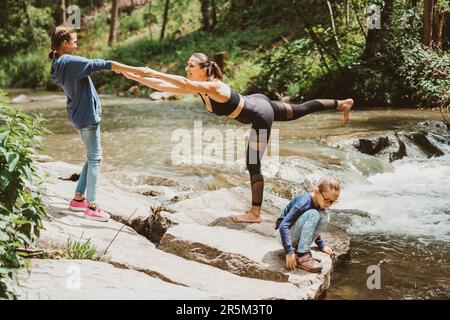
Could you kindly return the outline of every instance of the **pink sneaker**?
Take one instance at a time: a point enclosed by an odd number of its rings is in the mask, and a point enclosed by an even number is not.
[[[84,212],[88,208],[88,204],[86,199],[85,198],[81,201],[74,201],[76,200],[72,199],[69,205],[69,210],[74,211],[80,211]]]
[[[106,222],[110,219],[109,214],[105,213],[104,212],[100,210],[98,205],[96,205],[96,209],[94,210],[88,207],[87,208],[84,215],[84,218],[91,220],[99,221],[104,222]]]

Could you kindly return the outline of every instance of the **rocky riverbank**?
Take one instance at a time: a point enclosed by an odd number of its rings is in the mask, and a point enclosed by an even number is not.
[[[107,299],[111,298],[138,299],[315,299],[323,297],[330,285],[330,277],[334,264],[343,262],[349,256],[350,239],[341,228],[332,226],[323,236],[336,252],[336,258],[333,262],[327,255],[314,249],[313,255],[322,261],[324,267],[321,274],[312,274],[300,269],[292,272],[284,268],[284,253],[274,236],[274,222],[287,200],[271,196],[267,197],[261,225],[242,225],[232,223],[228,215],[242,213],[249,201],[249,194],[242,188],[223,189],[192,195],[166,207],[150,196],[119,188],[106,173],[102,177],[98,200],[104,210],[110,213],[112,218],[107,224],[84,219],[81,213],[68,211],[67,205],[75,186],[73,174],[80,172],[80,167],[60,162],[39,163],[39,169],[47,174],[46,191],[46,207],[49,217],[46,221],[37,247],[47,253],[66,247],[68,238],[81,242],[89,239],[102,256],[101,261],[60,259],[31,259],[30,274],[23,273],[19,292],[22,299]],[[74,288],[69,283],[77,275],[79,285]],[[75,275],[70,273],[76,269]]]

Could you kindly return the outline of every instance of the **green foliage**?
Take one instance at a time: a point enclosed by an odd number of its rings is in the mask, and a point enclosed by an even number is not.
[[[48,58],[48,50],[40,49],[18,54],[8,58],[0,58],[0,87],[19,88],[45,88],[52,87],[50,80],[50,66],[51,62]]]
[[[298,40],[279,46],[268,53],[262,61],[262,73],[258,79],[260,90],[273,94],[295,96],[294,92],[298,90],[297,98],[313,98],[331,96],[338,98],[353,97],[359,105],[384,106],[390,105],[399,106],[417,106],[432,107],[450,104],[449,94],[450,82],[450,55],[446,53],[436,52],[421,45],[422,11],[412,8],[407,4],[395,3],[393,12],[388,23],[378,33],[379,39],[373,44],[375,55],[367,55],[364,50],[367,46],[365,39],[349,26],[345,28],[347,32],[337,32],[340,46],[338,50],[331,31],[317,21],[312,28],[325,49],[319,55],[317,41],[307,46],[299,46],[304,39]],[[323,68],[326,63],[327,69]]]
[[[426,106],[441,106],[450,104],[450,99],[445,93],[449,91],[450,85],[450,55],[446,54],[440,54],[425,48],[419,43],[407,49],[402,50],[402,56],[404,59],[398,70],[399,77],[395,79],[401,83],[398,85],[403,95],[402,97],[419,105]]]
[[[37,173],[32,160],[41,144],[40,136],[47,131],[41,128],[43,120],[39,116],[26,114],[18,109],[14,109],[4,105],[6,101],[2,92],[0,90],[0,298],[15,299],[14,293],[6,286],[6,279],[9,278],[13,284],[17,284],[17,274],[20,267],[28,266],[28,262],[24,254],[19,252],[18,248],[28,247],[35,243],[42,227],[41,218],[46,215],[42,204],[41,189],[41,179]]]
[[[0,56],[11,56],[17,52],[38,46],[47,45],[48,48],[49,41],[47,32],[54,24],[51,8],[39,8],[33,5],[35,1],[26,1],[2,0],[0,3]]]
[[[362,99],[365,103],[376,102],[383,105],[393,104],[397,106],[410,106],[417,105],[427,107],[439,106],[449,104],[450,100],[446,93],[450,87],[450,54],[435,52],[421,44],[422,14],[414,10],[396,6],[390,26],[378,45],[377,54],[369,59],[361,59],[359,67],[354,69],[352,75],[355,79],[352,89],[356,92],[364,93]]]
[[[123,43],[111,49],[105,58],[136,66],[146,65],[159,69],[164,69],[169,72],[183,75],[186,62],[194,52],[203,52],[209,54],[212,58],[214,53],[223,51],[227,53],[229,62],[224,69],[226,80],[240,85],[242,89],[246,89],[248,83],[259,67],[257,62],[261,54],[256,53],[256,49],[270,44],[279,33],[279,29],[274,28],[262,34],[255,26],[244,31],[231,31],[221,37],[202,31],[196,31],[179,38],[167,37],[161,41],[149,39],[148,37],[141,37],[135,40]],[[94,82],[100,86],[105,85],[108,90],[115,91],[126,91],[131,86],[136,84],[124,78],[110,73],[98,73],[93,75]]]
[[[130,13],[126,13],[119,16],[119,32],[118,32],[120,39],[126,39],[137,32],[144,28],[146,24],[146,20],[144,18],[144,10],[137,10]]]
[[[392,62],[388,66],[391,72],[392,78],[400,83],[399,88],[404,95],[408,95],[408,99],[420,105],[431,106],[450,104],[450,98],[444,94],[450,89],[450,54],[436,52],[423,46],[420,41],[420,34],[416,31],[421,29],[422,21],[421,16],[412,10],[407,10],[397,13],[395,18],[397,22],[391,36],[386,42],[392,49],[392,54],[385,57]],[[398,53],[395,57],[394,58],[394,53]]]
[[[262,65],[261,72],[258,78],[261,87],[266,88],[267,92],[272,95],[282,95],[296,96],[301,92],[306,92],[311,90],[312,80],[322,75],[326,72],[319,62],[320,57],[312,41],[308,38],[302,38],[279,46],[272,50],[266,53],[262,59]]]

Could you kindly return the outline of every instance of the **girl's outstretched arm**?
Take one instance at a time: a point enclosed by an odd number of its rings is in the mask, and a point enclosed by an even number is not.
[[[135,73],[141,76],[149,75],[148,74],[151,69],[144,67],[135,67],[123,64],[115,61],[111,61],[112,63],[112,68],[111,70],[117,73],[121,73],[130,72]]]
[[[146,77],[142,77],[134,74],[132,73],[127,72],[123,73],[126,78],[136,81],[146,86],[159,91],[164,91],[183,94],[189,94],[193,91],[178,87],[168,82],[164,81],[160,79]]]

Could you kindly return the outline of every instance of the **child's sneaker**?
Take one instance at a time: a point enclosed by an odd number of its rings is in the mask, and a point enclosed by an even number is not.
[[[69,210],[74,211],[80,211],[85,212],[88,207],[88,204],[86,198],[83,198],[83,200],[79,201],[72,199],[69,205]]]
[[[310,272],[315,273],[320,273],[322,269],[322,265],[315,259],[313,258],[311,253],[308,253],[304,255],[299,257],[298,255],[296,258],[298,267]]]
[[[87,207],[86,212],[85,210],[84,218],[97,221],[106,222],[109,220],[109,214],[105,213],[104,212],[100,210],[98,205],[96,205],[95,208],[93,208]]]

